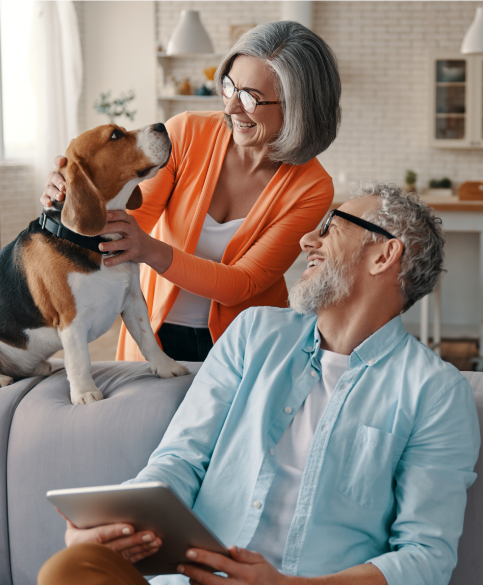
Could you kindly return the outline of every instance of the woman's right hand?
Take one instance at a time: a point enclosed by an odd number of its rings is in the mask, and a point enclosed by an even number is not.
[[[67,527],[65,537],[66,546],[68,547],[82,543],[93,543],[102,544],[120,554],[127,560],[132,563],[137,562],[157,552],[162,543],[160,538],[150,531],[135,532],[133,527],[128,524],[122,523],[100,526],[89,529],[79,529],[67,519]]]
[[[53,160],[56,167],[48,176],[45,184],[44,191],[40,199],[43,207],[51,207],[54,200],[61,201],[65,199],[65,178],[60,174],[59,170],[66,165],[67,159],[63,156],[58,156]]]

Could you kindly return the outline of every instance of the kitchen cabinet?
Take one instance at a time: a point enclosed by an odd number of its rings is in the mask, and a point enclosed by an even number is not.
[[[429,117],[430,145],[437,148],[483,149],[483,55],[465,55],[455,52],[447,53],[430,53],[429,60]]]
[[[159,67],[159,86],[157,98],[160,120],[165,121],[175,115],[184,111],[217,110],[224,110],[223,100],[218,96],[178,95],[171,91],[167,93],[167,86],[169,78],[175,78],[179,83],[188,78],[193,89],[198,89],[206,80],[204,69],[218,65],[222,58],[222,54],[198,54],[168,55],[163,52],[158,52],[157,56]]]

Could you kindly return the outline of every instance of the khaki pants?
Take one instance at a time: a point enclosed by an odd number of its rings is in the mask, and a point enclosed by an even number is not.
[[[113,551],[104,545],[87,543],[75,545],[64,549],[53,556],[43,565],[38,576],[38,585],[147,585],[147,582],[135,568],[119,554]]]

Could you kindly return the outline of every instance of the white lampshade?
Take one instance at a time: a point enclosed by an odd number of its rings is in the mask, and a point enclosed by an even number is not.
[[[476,8],[476,15],[465,36],[461,48],[461,53],[467,54],[476,53],[483,53],[483,7]]]
[[[171,37],[168,43],[166,53],[169,55],[198,53],[213,53],[214,51],[212,42],[201,22],[199,12],[192,10],[182,10],[180,20]]]
[[[282,11],[282,20],[287,21],[295,21],[305,26],[311,30],[313,26],[313,2],[305,0],[287,0],[281,3]]]

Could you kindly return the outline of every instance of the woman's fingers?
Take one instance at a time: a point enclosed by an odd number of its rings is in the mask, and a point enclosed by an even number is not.
[[[44,190],[40,200],[44,207],[50,207],[55,200],[62,201],[65,197],[65,189],[66,189],[64,177],[59,172],[60,165],[48,175]],[[65,157],[57,157],[55,161],[66,161]]]
[[[60,155],[54,158],[54,164],[57,166],[55,167],[61,168],[66,165],[67,161],[66,157]]]

